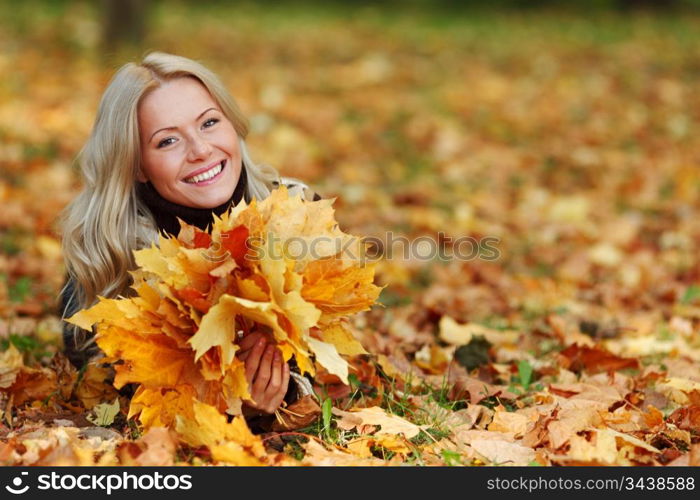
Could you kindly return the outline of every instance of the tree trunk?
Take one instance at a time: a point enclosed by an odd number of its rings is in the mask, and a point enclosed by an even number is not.
[[[145,31],[148,0],[102,0],[103,14],[103,41],[104,45],[107,50],[114,50],[124,45],[135,46],[140,45],[143,39]]]

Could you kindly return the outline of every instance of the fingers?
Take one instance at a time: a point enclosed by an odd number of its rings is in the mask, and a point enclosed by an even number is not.
[[[271,398],[270,402],[266,410],[271,413],[275,411],[281,404],[286,394],[290,377],[290,369],[288,364],[283,361],[280,354],[280,360],[281,366],[279,367],[280,381],[278,386],[276,386],[275,392],[270,394]],[[272,383],[268,386],[272,391]]]
[[[264,337],[259,339],[252,349],[248,351],[248,353],[245,358],[245,367],[246,377],[249,382],[252,382],[257,372],[260,365],[262,356],[265,351],[267,343],[266,339]]]
[[[262,332],[257,331],[247,335],[241,340],[239,344],[241,352],[249,350],[253,348],[255,344],[259,339],[263,337]]]
[[[290,367],[288,363],[282,361],[283,365],[282,382],[281,381],[280,394],[281,394],[280,399],[278,406],[282,401],[287,392],[289,384],[290,376]]]
[[[272,366],[271,374],[270,379],[268,385],[266,389],[266,394],[269,394],[271,396],[276,396],[281,386],[283,369],[282,364],[282,357],[279,349],[275,349]]]
[[[253,394],[265,394],[266,389],[270,380],[273,363],[274,355],[276,348],[274,345],[268,345],[265,350],[257,370],[255,374],[252,391]]]
[[[253,332],[243,338],[239,344],[239,349],[236,354],[240,360],[245,361],[250,354],[252,349],[254,348],[256,344],[261,338],[265,338],[262,332]]]
[[[245,362],[246,377],[250,385],[250,392],[252,401],[248,402],[248,406],[272,413],[280,406],[286,394],[290,377],[290,370],[289,365],[285,363],[281,352],[275,345],[269,342],[263,334],[255,335],[251,334],[244,341],[252,337],[255,341],[249,339],[246,343],[247,348],[244,353],[239,353],[239,358]]]

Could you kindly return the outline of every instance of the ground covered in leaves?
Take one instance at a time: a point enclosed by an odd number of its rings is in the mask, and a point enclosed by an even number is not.
[[[368,354],[349,356],[348,384],[321,369],[315,378],[318,403],[309,398],[279,414],[260,435],[202,404],[176,429],[148,428],[127,417],[129,394],[113,388],[111,367],[94,363],[76,371],[62,355],[56,298],[64,277],[56,215],[76,195],[80,180],[72,163],[92,124],[99,96],[114,69],[99,50],[99,16],[87,2],[41,9],[2,4],[0,110],[0,409],[0,463],[28,465],[114,464],[445,465],[700,465],[700,270],[698,266],[700,177],[699,93],[700,20],[692,16],[575,16],[563,13],[396,13],[366,8],[352,13],[216,8],[157,7],[145,46],[201,59],[221,75],[251,120],[250,148],[254,158],[310,183],[327,198],[335,198],[336,217],[346,232],[388,240],[386,235],[436,242],[443,258],[422,247],[404,259],[403,247],[386,244],[376,272],[383,306],[353,317],[351,329]],[[476,259],[449,258],[459,237],[498,239],[476,249]]]

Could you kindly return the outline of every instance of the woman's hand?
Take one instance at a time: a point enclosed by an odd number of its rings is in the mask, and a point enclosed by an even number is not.
[[[281,352],[267,338],[262,332],[255,332],[246,336],[240,343],[241,348],[237,353],[238,358],[244,361],[246,374],[252,401],[245,401],[246,406],[268,413],[274,413],[279,407],[287,391],[290,375],[289,365],[283,360]]]

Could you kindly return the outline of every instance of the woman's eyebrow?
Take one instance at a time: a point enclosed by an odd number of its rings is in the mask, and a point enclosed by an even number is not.
[[[149,143],[151,141],[156,134],[162,131],[173,130],[174,130],[178,127],[167,127],[156,130],[149,139]],[[199,115],[198,116],[195,120],[196,121],[197,121],[203,117],[206,113],[212,110],[217,110],[217,108],[213,107],[209,107],[211,108],[208,108]]]

